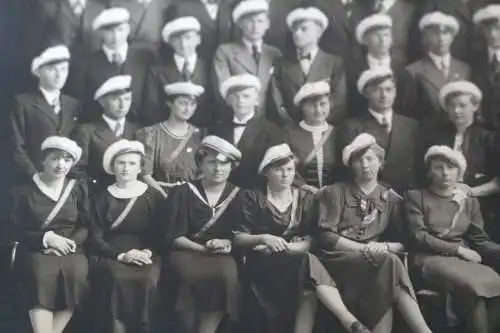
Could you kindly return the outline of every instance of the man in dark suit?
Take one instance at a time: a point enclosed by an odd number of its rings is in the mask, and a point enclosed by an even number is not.
[[[265,114],[265,107],[270,79],[274,69],[274,64],[281,56],[281,52],[276,48],[263,43],[263,39],[270,24],[268,12],[269,8],[269,3],[265,0],[246,0],[238,4],[233,11],[233,18],[234,22],[240,29],[242,33],[242,38],[234,42],[221,45],[216,51],[213,63],[215,86],[218,86],[227,79],[232,76],[247,73],[257,76],[260,80],[261,84],[260,95],[260,101],[258,111],[258,116]],[[219,115],[218,118],[225,117],[232,115]]]
[[[500,103],[500,35],[498,32],[500,28],[500,5],[490,5],[481,9],[474,14],[473,20],[481,29],[485,37],[487,44],[475,58],[472,66],[472,81],[480,88],[483,93],[483,100],[481,106],[481,115],[484,120],[484,125],[490,129],[497,129],[500,125],[499,107]]]
[[[37,172],[42,170],[42,163],[41,144],[47,137],[55,135],[62,136],[70,136],[76,126],[80,110],[80,103],[71,97],[61,94],[61,90],[64,86],[68,75],[70,54],[68,49],[62,45],[57,45],[48,48],[32,61],[32,73],[38,78],[39,86],[36,92],[21,94],[15,97],[11,113],[11,134],[14,153],[13,159],[15,163],[17,174],[16,181],[21,181],[29,179]]]
[[[91,54],[84,69],[73,67],[74,71],[70,76],[71,87],[73,94],[82,100],[84,108],[83,121],[93,121],[99,118],[101,111],[99,106],[92,97],[95,92],[109,77],[121,74],[129,74],[133,76],[132,87],[134,102],[130,117],[137,119],[141,104],[144,80],[146,69],[152,58],[152,54],[149,50],[132,47],[127,41],[130,31],[130,14],[126,9],[115,7],[102,11],[93,22],[93,27],[103,40],[101,49]]]
[[[329,121],[335,123],[341,121],[345,116],[346,92],[346,83],[343,62],[340,57],[325,53],[317,44],[328,24],[328,18],[317,8],[311,7],[307,8],[299,8],[291,12],[287,18],[287,23],[292,31],[295,48],[278,61],[275,67],[270,94],[271,94],[268,113],[269,117],[279,124],[299,123],[301,116],[301,112],[293,103],[294,97],[305,82],[328,81],[331,87],[331,92],[333,100],[333,109],[330,115]]]
[[[342,148],[349,144],[356,136],[362,133],[368,133],[374,136],[381,147],[385,149],[386,153],[384,165],[381,175],[381,180],[387,183],[401,194],[407,189],[417,187],[419,183],[417,179],[420,164],[423,159],[420,136],[419,123],[415,120],[395,113],[392,108],[396,95],[395,77],[389,67],[379,67],[372,70],[365,71],[361,76],[358,82],[358,89],[368,101],[368,107],[364,113],[347,121],[340,130],[339,137]]]
[[[205,128],[212,124],[214,116],[213,90],[210,84],[210,67],[206,60],[200,57],[196,50],[201,41],[200,31],[201,27],[199,21],[193,17],[181,17],[167,23],[163,30],[164,43],[168,43],[173,51],[168,53],[165,58],[160,58],[149,66],[144,86],[143,105],[140,117],[140,122],[146,125],[150,125],[168,119],[167,97],[164,89],[166,85],[181,81],[190,81],[205,88],[205,93],[200,98],[196,112],[190,121],[197,127]]]
[[[231,16],[233,7],[238,0],[176,0],[170,7],[167,13],[167,21],[180,17],[188,16],[192,16],[198,19],[201,24],[201,37],[202,42],[198,50],[199,53],[208,59],[211,59],[217,47],[221,44],[229,42],[234,35],[232,20]]]
[[[264,38],[265,43],[278,48],[283,54],[292,47],[293,49],[293,44],[290,31],[286,23],[286,16],[294,9],[298,8],[303,2],[303,0],[266,0],[269,4],[269,16],[270,26]]]
[[[414,110],[416,102],[416,92],[414,82],[411,76],[405,69],[405,64],[392,56],[391,52],[391,48],[393,44],[393,21],[388,15],[382,14],[374,14],[367,17],[360,22],[356,28],[356,37],[360,44],[365,45],[368,54],[357,60],[348,61],[347,71],[348,99],[348,110],[351,115],[362,112],[367,106],[367,102],[362,96],[356,88],[357,81],[362,73],[366,70],[382,66],[391,68],[395,77],[397,88],[397,96],[394,105],[394,111],[404,115],[414,117]]]
[[[79,176],[88,180],[93,190],[99,190],[110,184],[114,181],[114,177],[106,174],[103,168],[102,161],[104,153],[108,146],[121,139],[134,139],[139,126],[128,121],[126,117],[130,109],[132,102],[132,94],[131,90],[132,78],[128,75],[119,75],[109,79],[95,92],[95,99],[103,106],[103,112],[100,119],[94,122],[80,125],[76,130],[75,140],[83,150],[81,158],[77,164],[76,168]]]
[[[361,47],[355,38],[354,30],[355,24],[362,19],[364,13],[360,12],[360,8],[353,6],[357,0],[304,0],[302,4],[303,7],[311,6],[316,7],[326,14],[329,20],[329,24],[320,42],[321,48],[327,52],[340,56],[344,61],[361,57]]]
[[[255,111],[258,106],[259,100],[259,96],[260,82],[258,78],[250,74],[241,74],[243,75],[232,76],[221,84],[220,90],[223,97],[233,112],[233,119],[229,120],[221,120],[211,129],[211,133],[225,139],[239,149],[242,154],[242,158],[238,167],[232,170],[230,180],[233,184],[246,189],[256,189],[260,184],[258,174],[258,166],[266,151],[269,147],[284,142],[284,135],[281,129],[264,117],[259,117],[255,115]]]
[[[421,121],[424,126],[433,126],[443,120],[448,118],[446,114],[439,104],[439,93],[442,87],[448,82],[460,80],[469,80],[471,75],[470,67],[466,63],[454,58],[450,52],[450,47],[456,35],[460,28],[458,20],[452,16],[439,12],[433,12],[423,16],[419,24],[428,53],[420,60],[407,67],[408,72],[412,75],[417,89],[417,94],[418,106],[416,109],[416,118]]]
[[[473,21],[473,14],[480,9],[493,1],[483,0],[463,0],[459,1],[453,0],[426,0],[422,2],[422,15],[435,11],[439,11],[453,16],[459,21],[460,29],[457,34],[451,47],[451,53],[455,57],[471,65],[474,63],[474,59],[485,45],[485,41],[480,29]],[[422,51],[423,54],[426,54],[426,49],[424,44]]]

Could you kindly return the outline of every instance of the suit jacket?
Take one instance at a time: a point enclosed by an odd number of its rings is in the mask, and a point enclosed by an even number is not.
[[[221,83],[230,77],[236,75],[248,73],[257,76],[260,80],[261,84],[260,97],[260,105],[258,115],[265,114],[265,106],[269,83],[274,70],[274,64],[281,56],[281,52],[273,46],[262,45],[261,54],[259,64],[256,63],[250,50],[246,47],[242,41],[238,42],[230,43],[221,45],[216,51],[213,63],[215,87],[219,87]]]
[[[139,119],[142,124],[149,125],[155,124],[168,118],[168,111],[166,111],[166,95],[164,89],[165,85],[181,81],[183,81],[183,78],[175,63],[171,52],[166,59],[159,59],[154,63],[149,66],[145,80],[144,87],[142,108]],[[197,109],[191,120],[195,126],[205,128],[209,126],[213,121],[215,112],[213,106],[213,90],[210,84],[210,73],[209,64],[203,59],[198,57],[191,79],[192,83],[205,87],[205,93],[200,97]]]
[[[332,111],[329,117],[329,122],[336,123],[343,119],[345,115],[346,99],[346,80],[344,70],[344,62],[340,57],[326,53],[320,49],[312,62],[309,72],[304,74],[295,52],[280,59],[275,67],[270,94],[271,98],[268,113],[269,117],[278,123],[285,123],[290,122],[290,119],[297,123],[301,120],[301,111],[294,105],[293,100],[295,95],[304,83],[324,80],[329,82],[331,88],[333,100],[334,101]]]
[[[355,22],[359,22],[362,18],[363,14],[358,7],[352,7],[350,17],[341,1],[342,0],[304,0],[301,7],[306,7],[311,6],[316,7],[325,13],[329,19],[329,24],[322,37],[320,43],[322,49],[329,53],[335,54],[341,57],[346,61],[353,58],[359,58],[361,55],[361,47],[355,37]]]
[[[451,47],[451,53],[457,58],[470,64],[472,64],[477,54],[485,44],[484,37],[479,27],[474,24],[472,20],[472,15],[481,8],[492,2],[487,0],[470,0],[464,3],[464,1],[446,0],[424,0],[422,6],[422,15],[435,11],[440,11],[453,16],[459,21],[460,29]],[[424,54],[428,51],[422,45],[422,53]]]
[[[61,95],[60,100],[61,108],[60,112],[56,114],[46,100],[41,91],[34,92],[36,93],[22,94],[15,97],[13,106],[10,113],[11,137],[13,150],[13,158],[18,175],[22,178],[26,179],[38,171],[42,171],[42,163],[41,144],[47,137],[56,135],[69,137],[72,133],[76,126],[80,112],[80,104],[77,100],[65,95]]]
[[[246,127],[240,140],[236,146],[242,152],[242,158],[238,167],[231,171],[230,182],[245,189],[254,189],[260,185],[260,179],[258,175],[258,167],[267,149],[272,146],[279,144],[284,143],[284,134],[282,130],[273,123],[263,117],[255,117],[248,122]],[[234,127],[232,122],[222,121],[216,124],[214,128],[210,130],[211,134],[216,135],[234,144]]]
[[[130,44],[138,48],[147,48],[156,51],[163,42],[161,32],[166,21],[167,11],[173,0],[151,0],[146,6],[140,3],[136,0],[108,0],[111,6],[114,6],[126,8],[130,13],[131,17],[131,23]]]
[[[198,53],[204,56],[208,59],[211,59],[217,47],[221,44],[229,42],[235,33],[232,21],[232,10],[237,0],[230,0],[220,1],[218,14],[215,20],[211,19],[203,3],[199,0],[176,0],[170,7],[167,12],[167,21],[184,16],[193,16],[199,20],[201,25],[201,31],[202,41],[198,49]]]
[[[429,55],[408,66],[407,70],[412,76],[415,82],[418,104],[418,110],[416,110],[416,118],[426,124],[431,125],[449,117],[439,104],[439,93],[442,87],[448,82],[460,80],[470,80],[471,75],[471,71],[469,66],[463,62],[454,58],[451,59],[449,70],[448,77],[445,77],[440,69],[436,65]]]
[[[387,134],[385,128],[381,126],[373,116],[367,111],[363,115],[350,119],[343,125],[339,134],[339,139],[343,148],[347,145],[358,135],[362,133],[368,133],[372,135],[376,138],[377,142],[386,152],[384,165],[380,177],[383,182],[385,182],[395,189],[399,194],[410,188],[418,188],[419,182],[417,177],[422,169],[423,154],[422,143],[420,139],[420,130],[418,122],[416,120],[394,113],[393,116],[391,133]]]
[[[391,63],[391,67],[394,73],[396,83],[397,95],[393,107],[394,111],[400,114],[411,117],[415,117],[416,95],[416,91],[414,82],[411,76],[399,62],[393,59]],[[347,77],[349,97],[348,101],[349,111],[351,115],[359,114],[367,108],[367,101],[359,92],[357,88],[357,81],[358,79],[364,71],[369,69],[367,58],[365,57],[353,62],[347,66]]]
[[[128,121],[125,124],[124,133],[121,137],[117,137],[102,117],[100,120],[91,123],[79,125],[76,130],[75,136],[75,140],[82,149],[82,156],[76,167],[78,175],[82,178],[89,180],[90,184],[96,184],[100,187],[109,185],[114,182],[114,177],[105,173],[102,163],[105,150],[112,144],[121,139],[126,139],[130,140],[135,139],[135,134],[140,127],[136,124]]]
[[[125,62],[121,65],[110,63],[102,49],[91,54],[89,59],[85,68],[72,68],[73,72],[68,79],[69,89],[75,97],[82,100],[84,108],[83,121],[94,121],[101,117],[101,107],[98,102],[94,100],[94,95],[97,89],[109,78],[116,75],[128,74],[132,76],[132,84],[133,102],[130,117],[138,119],[138,110],[140,110],[143,91],[143,85],[147,67],[153,58],[152,53],[148,50],[132,47],[130,45]]]

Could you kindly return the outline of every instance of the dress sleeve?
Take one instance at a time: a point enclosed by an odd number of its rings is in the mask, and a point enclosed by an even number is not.
[[[459,244],[443,240],[431,234],[425,222],[423,208],[422,192],[418,190],[410,191],[405,195],[405,213],[408,225],[411,240],[417,248],[419,250],[444,255],[453,256],[458,250]]]
[[[254,234],[258,233],[259,212],[258,193],[255,191],[245,190],[241,196],[241,216],[240,223],[236,227],[236,232]]]
[[[112,247],[105,239],[104,235],[106,226],[106,218],[105,218],[107,210],[105,200],[106,202],[106,196],[104,191],[94,200],[91,210],[90,233],[90,251],[95,254],[101,256],[108,257],[106,258],[116,259],[120,252]]]
[[[136,134],[136,137],[138,141],[142,142],[145,148],[144,165],[142,169],[144,175],[149,175],[153,174],[154,162],[154,158],[155,158],[154,154],[155,150],[154,143],[154,135],[152,127],[146,127],[138,130]]]
[[[342,217],[343,212],[342,201],[343,194],[344,189],[339,185],[333,185],[321,191],[318,198],[317,208],[318,220],[318,246],[323,249],[330,250],[334,250],[340,237],[338,234],[338,225]]]
[[[89,234],[90,216],[90,207],[87,184],[83,181],[79,181],[75,186],[77,186],[77,207],[78,211],[77,226],[70,237],[79,247],[87,240]]]
[[[37,251],[43,248],[42,240],[45,232],[41,230],[30,228],[24,225],[27,221],[26,212],[30,211],[26,198],[26,188],[21,187],[14,190],[13,203],[11,217],[14,228],[15,239],[28,249],[36,250]]]
[[[471,247],[481,253],[500,252],[500,245],[490,240],[489,235],[485,232],[483,218],[480,209],[479,201],[475,198],[471,198],[471,206],[470,215],[471,223],[465,235],[467,242]]]

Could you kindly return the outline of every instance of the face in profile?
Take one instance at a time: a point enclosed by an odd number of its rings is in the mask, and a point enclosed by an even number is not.
[[[291,187],[293,181],[295,176],[296,170],[295,160],[291,159],[287,163],[276,167],[272,167],[267,171],[266,175],[269,186],[273,188],[287,188]]]
[[[431,160],[429,164],[429,176],[431,184],[439,188],[447,188],[453,186],[458,182],[459,174],[459,168],[454,164],[447,160],[443,158],[436,157]]]
[[[186,58],[194,54],[197,48],[201,42],[201,36],[197,31],[191,30],[192,31],[187,31],[172,35],[169,40],[169,44],[171,45],[174,50],[176,54]]]
[[[193,115],[196,110],[198,104],[196,97],[185,95],[180,95],[175,97],[173,101],[167,102],[170,112],[170,116],[182,121],[186,121],[190,119]]]
[[[47,153],[42,163],[43,167],[43,172],[51,178],[54,179],[60,179],[64,178],[68,174],[75,162],[72,156],[68,153],[64,151],[60,150],[53,150]]]
[[[104,109],[104,114],[112,119],[116,120],[124,118],[129,112],[131,107],[132,101],[132,92],[123,92],[125,93],[113,94],[109,94],[101,98],[100,101]]]
[[[113,50],[117,49],[122,46],[126,44],[130,33],[130,27],[129,23],[122,23],[120,24],[102,28],[100,32],[102,37],[103,43],[105,46]]]
[[[324,95],[306,99],[302,102],[302,111],[303,119],[307,124],[312,125],[320,125],[324,123],[327,119],[330,113],[331,107],[330,95]]]
[[[243,35],[247,40],[252,41],[261,41],[264,37],[270,25],[269,18],[267,13],[257,13],[259,14],[247,15],[241,18],[238,23]]]
[[[457,128],[465,128],[471,125],[474,121],[474,115],[478,108],[478,103],[475,102],[473,96],[469,94],[459,94],[461,95],[450,96],[446,101],[446,110],[450,118]]]
[[[363,181],[370,181],[376,179],[381,168],[382,162],[373,149],[367,149],[365,152],[358,156],[352,156],[351,167],[354,173],[355,179]]]
[[[53,64],[49,64],[42,66],[38,69],[38,75],[40,82],[40,86],[45,89],[52,91],[53,90],[61,90],[64,86],[68,77],[69,71],[69,61],[64,61],[56,63]]]
[[[204,177],[204,179],[210,183],[217,184],[225,183],[229,177],[232,167],[231,161],[226,157],[219,153],[214,151],[207,152],[207,154],[200,162],[200,169]]]
[[[142,169],[142,156],[138,153],[127,153],[125,154],[121,154],[114,158],[113,163],[113,172],[117,181],[135,181],[140,173]]]
[[[229,93],[227,99],[228,103],[231,107],[236,117],[243,118],[249,115],[254,112],[259,102],[258,89],[251,87],[249,88],[238,89]]]
[[[315,21],[310,20],[296,21],[292,27],[292,35],[294,43],[297,48],[302,48],[313,45],[317,44],[323,32],[321,27],[319,23]]]

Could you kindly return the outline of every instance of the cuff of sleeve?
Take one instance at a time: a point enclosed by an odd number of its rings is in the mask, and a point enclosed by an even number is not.
[[[56,234],[52,231],[47,231],[49,232],[44,233],[42,240],[42,244],[44,248],[48,248],[48,244],[47,243],[49,239],[55,235]]]

